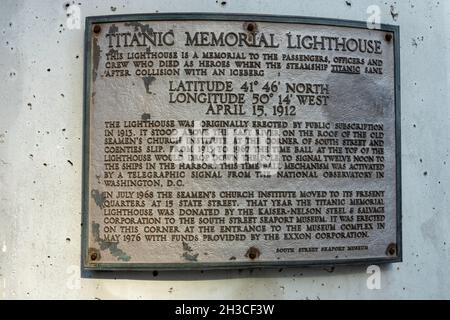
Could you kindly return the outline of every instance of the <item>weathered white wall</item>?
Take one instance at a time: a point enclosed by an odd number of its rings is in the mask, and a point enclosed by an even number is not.
[[[29,1],[0,0],[0,298],[83,298],[87,299],[140,298],[270,298],[310,299],[345,298],[450,298],[450,234],[449,193],[450,188],[449,137],[450,11],[450,2],[443,0],[380,1],[376,0],[320,0],[296,1],[195,0],[69,1],[81,9],[82,24],[80,29],[68,29],[65,1]],[[185,272],[127,273],[79,274],[80,257],[83,48],[84,17],[91,15],[167,12],[220,12],[276,14],[323,17],[366,21],[367,7],[376,4],[381,10],[381,23],[401,25],[402,149],[403,223],[404,262],[381,267],[381,290],[368,290],[366,267],[338,267],[334,270],[308,269]]]

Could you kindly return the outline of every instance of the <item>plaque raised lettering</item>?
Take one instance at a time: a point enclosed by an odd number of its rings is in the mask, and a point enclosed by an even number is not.
[[[83,268],[98,270],[132,269],[136,270],[265,267],[396,262],[401,261],[401,240],[399,46],[398,27],[385,25],[373,30],[361,22],[294,17],[198,14],[157,14],[143,15],[88,17],[86,21],[83,210]]]

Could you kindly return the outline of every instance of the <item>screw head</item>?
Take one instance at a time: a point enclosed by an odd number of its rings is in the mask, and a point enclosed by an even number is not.
[[[93,248],[89,248],[88,255],[88,260],[89,258],[90,262],[99,261],[101,259],[101,255],[98,249]]]
[[[392,35],[391,33],[387,33],[386,35],[385,33],[385,39],[388,43],[389,42],[391,41],[393,36]]]
[[[386,250],[386,254],[390,256],[395,256],[397,251],[397,248],[395,243],[391,243],[391,245],[390,243]]]
[[[97,34],[100,33],[101,29],[100,25],[95,25],[93,29],[93,32]]]
[[[256,23],[252,22],[247,22],[249,23],[244,23],[244,29],[248,32],[252,33],[257,31],[257,27]]]
[[[259,257],[260,256],[260,252],[257,248],[253,247],[252,247],[250,248],[249,248],[246,254],[246,256],[252,260],[253,260]]]

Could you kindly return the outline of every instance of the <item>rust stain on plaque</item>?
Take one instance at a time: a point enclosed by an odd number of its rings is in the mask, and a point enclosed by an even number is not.
[[[152,93],[149,88],[152,83],[156,78],[152,76],[144,76],[146,77],[142,77],[142,79],[144,83],[145,88],[147,93],[150,94]]]
[[[100,55],[102,51],[98,42],[98,38],[94,36],[93,41],[92,55],[93,69],[93,81],[95,82],[97,78],[98,73],[97,73],[99,65],[100,57]]]
[[[197,259],[199,255],[198,253],[193,253],[192,254],[193,250],[189,245],[188,243],[184,242],[183,243],[183,251],[184,251],[182,256],[187,260],[190,261],[197,261]]]
[[[124,251],[119,248],[118,247],[118,242],[111,242],[101,239],[100,234],[100,225],[97,223],[93,222],[92,225],[92,232],[94,239],[94,241],[100,245],[100,250],[104,250],[108,249],[112,255],[118,259],[126,262],[130,260],[131,256],[127,255]]]
[[[103,209],[105,198],[101,192],[95,189],[94,188],[91,192],[91,195],[94,200],[96,204],[99,208]]]

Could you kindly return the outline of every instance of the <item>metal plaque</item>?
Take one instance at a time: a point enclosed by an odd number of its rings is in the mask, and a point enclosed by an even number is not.
[[[398,27],[385,25],[373,30],[361,22],[278,16],[197,14],[154,14],[144,15],[90,17],[86,19],[83,211],[83,267],[95,270],[132,269],[136,270],[265,267],[396,262],[401,261],[400,179],[399,40]]]

